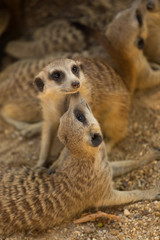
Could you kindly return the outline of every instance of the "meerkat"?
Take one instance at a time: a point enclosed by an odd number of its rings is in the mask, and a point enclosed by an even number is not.
[[[119,13],[114,19],[108,26],[104,37],[100,32],[94,31],[91,32],[101,44],[102,44],[109,54],[111,58],[111,64],[116,70],[125,82],[126,85],[129,91],[132,93],[137,89],[142,89],[154,87],[160,84],[160,71],[155,71],[149,63],[143,53],[143,51],[147,37],[148,31],[146,20],[148,12],[146,10],[146,4],[144,0],[140,1],[136,1],[132,6],[132,7]],[[118,41],[117,37],[118,35]]]
[[[69,107],[67,111],[61,118],[58,133],[58,137],[68,150],[68,153],[61,167],[54,173],[52,170],[41,167],[34,169],[25,167],[21,168],[9,168],[3,165],[0,169],[0,202],[1,206],[0,217],[0,234],[4,236],[10,235],[20,231],[40,232],[66,221],[71,220],[83,211],[92,207],[112,206],[116,205],[127,204],[135,201],[160,199],[160,189],[158,188],[147,190],[119,191],[113,188],[112,179],[112,167],[107,160],[106,151],[100,126],[94,117],[86,101],[79,95],[72,95],[70,101]],[[148,159],[148,162],[160,157],[159,151],[155,151]],[[117,172],[114,162],[113,175]],[[123,173],[127,172],[124,165]],[[142,165],[139,160],[139,165]],[[126,169],[128,170],[128,165]]]
[[[84,33],[83,35],[81,31],[81,30],[78,29],[70,23],[64,20],[57,20],[44,27],[39,28],[35,30],[32,37],[32,41],[18,40],[12,41],[8,43],[5,49],[5,52],[14,57],[19,58],[17,59],[32,58],[41,58],[47,55],[52,53],[54,56],[54,53],[59,51],[63,52],[76,51],[80,51],[84,50],[86,46]]]

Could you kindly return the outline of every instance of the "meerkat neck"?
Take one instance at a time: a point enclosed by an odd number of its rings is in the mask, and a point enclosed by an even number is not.
[[[65,102],[67,102],[67,95],[54,93],[48,92],[50,93],[46,94],[40,96],[42,109],[44,119],[50,119],[51,115],[53,117],[60,118],[60,116],[64,113],[66,105]]]
[[[106,36],[105,41],[104,43],[103,41],[103,46],[107,51],[111,57],[113,61],[114,65],[114,67],[125,83],[127,87],[130,92],[134,91],[134,90],[136,86],[136,64],[135,66],[134,61],[133,56],[129,56],[131,55],[124,49],[118,48],[118,46],[113,46],[111,42]]]
[[[75,161],[77,160],[78,163],[82,162],[86,164],[90,164],[89,165],[93,164],[98,161],[98,158],[102,155],[100,154],[99,153],[100,149],[93,149],[92,151],[88,151],[88,150],[87,148],[85,152],[85,150],[80,148],[81,149],[67,150],[69,151],[69,155],[68,156]]]
[[[114,47],[112,43],[107,36],[103,35],[98,31],[94,31],[92,34],[96,39],[103,47],[107,52],[110,56],[113,62],[113,65],[115,69],[121,77],[125,83],[130,92],[134,91],[136,83],[136,73],[135,69],[136,67],[134,63],[134,58],[136,58],[136,56],[131,56],[131,54],[123,48],[122,50],[119,46],[114,45]]]

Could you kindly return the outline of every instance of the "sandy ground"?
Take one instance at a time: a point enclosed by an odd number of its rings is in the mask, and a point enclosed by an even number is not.
[[[65,239],[76,240],[120,240],[126,240],[130,239],[135,240],[141,239],[150,240],[160,239],[160,202],[156,201],[145,201],[125,206],[122,206],[110,209],[109,208],[103,209],[106,213],[111,213],[121,217],[122,222],[120,223],[114,221],[110,223],[105,223],[103,227],[98,227],[98,222],[76,225],[72,222],[60,226],[50,230],[48,232],[34,236],[22,234],[6,238],[0,238],[4,240],[18,239],[30,240],[34,239],[61,240]],[[114,148],[110,156],[109,155],[110,160],[137,159],[137,161],[142,157],[148,149],[154,146],[160,148],[160,96],[160,88],[141,92],[137,92],[134,97],[132,103],[129,125],[129,130],[128,135],[118,146]],[[0,161],[8,161],[25,160],[30,165],[34,165],[39,155],[39,150],[40,136],[30,139],[25,139],[12,127],[4,123],[0,118]],[[160,185],[160,162],[155,160],[150,164],[138,170],[132,172],[122,177],[115,179],[115,187],[122,190],[141,189],[145,189]]]

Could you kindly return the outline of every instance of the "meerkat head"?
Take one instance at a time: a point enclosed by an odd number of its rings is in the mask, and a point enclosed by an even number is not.
[[[70,102],[68,110],[61,118],[59,127],[58,132],[58,136],[61,142],[73,153],[81,155],[81,154],[92,155],[96,150],[97,152],[103,140],[102,133],[99,125],[97,121],[94,117],[91,111],[91,110],[85,100],[81,97],[79,93],[70,96]]]
[[[146,5],[148,10],[153,13],[157,13],[160,12],[160,0],[146,0]]]
[[[135,46],[137,50],[145,48],[144,47],[144,42],[147,36],[147,27],[145,19],[146,11],[146,0],[136,0],[132,5],[131,7],[118,13],[111,23],[109,24],[105,34],[113,46],[115,45],[117,49],[123,49],[121,50],[125,52],[125,51],[130,53],[128,54],[132,54],[132,52],[136,49],[132,47]]]
[[[55,59],[41,71],[35,78],[34,82],[40,92],[45,93],[49,92],[52,93],[56,93],[71,94],[79,91],[80,88],[84,77],[81,64],[77,61],[71,59],[63,58],[59,59]]]

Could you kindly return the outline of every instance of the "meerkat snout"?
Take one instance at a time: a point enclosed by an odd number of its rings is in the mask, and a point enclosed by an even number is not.
[[[80,82],[79,81],[75,81],[71,83],[71,86],[75,89],[79,88],[80,86]]]
[[[101,135],[98,133],[93,133],[95,134],[91,135],[91,142],[93,147],[97,147],[98,146],[102,143],[103,139]]]

